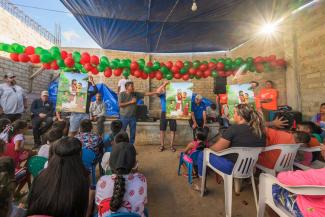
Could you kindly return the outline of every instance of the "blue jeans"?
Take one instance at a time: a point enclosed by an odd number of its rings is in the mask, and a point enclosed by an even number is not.
[[[128,117],[120,116],[120,120],[121,120],[123,126],[123,130],[126,131],[128,125],[129,125],[130,133],[130,144],[134,145],[136,133],[136,117]]]
[[[213,155],[215,154],[210,154],[209,159],[210,164],[215,168],[229,175],[231,175],[234,165],[234,163],[224,157]],[[197,161],[198,168],[198,172],[199,176],[202,176],[203,166],[203,151],[199,153]]]

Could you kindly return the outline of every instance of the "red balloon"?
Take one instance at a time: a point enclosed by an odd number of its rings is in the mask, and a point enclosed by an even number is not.
[[[153,65],[153,64],[150,60],[147,64],[148,67],[152,67]]]
[[[216,66],[216,64],[212,62],[209,62],[208,65],[209,70],[210,69],[214,69]]]
[[[99,64],[99,60],[98,56],[94,55],[90,57],[90,63],[94,65],[98,65]]]
[[[286,61],[283,59],[280,59],[276,60],[277,65],[281,67],[282,67],[286,65]]]
[[[68,57],[66,58],[65,58],[64,62],[67,67],[72,68],[74,66],[74,62],[73,58]]]
[[[87,71],[91,71],[93,67],[92,66],[90,63],[87,63],[83,65],[86,70]]]
[[[173,67],[173,63],[170,61],[169,61],[165,64],[167,68],[171,69]]]
[[[271,62],[276,60],[276,55],[271,55],[268,57],[268,61]]]
[[[264,58],[260,56],[254,58],[254,63],[262,63],[264,60]]]
[[[256,64],[255,68],[256,66],[256,71],[259,72],[259,73],[264,71],[264,67],[263,64],[260,63]]]
[[[10,56],[11,60],[16,61],[14,62],[19,62],[19,55],[15,53],[11,53]]]
[[[106,68],[104,72],[104,76],[107,78],[111,77],[112,75],[112,69],[110,68]]]
[[[209,70],[204,71],[204,77],[206,78],[210,76],[211,74],[211,70],[207,69]]]
[[[191,75],[195,75],[197,70],[193,68],[190,68],[189,71],[190,76]]]
[[[122,74],[122,69],[120,68],[118,68],[113,71],[114,75],[118,77],[119,76]]]
[[[94,67],[94,69],[93,67],[91,71],[93,75],[97,75],[99,73],[97,68]]]
[[[144,80],[148,78],[148,74],[144,73],[142,73],[141,78],[144,79]]]
[[[135,77],[139,78],[141,76],[142,72],[139,70],[135,70],[134,75]]]
[[[135,61],[133,61],[130,65],[130,69],[133,70],[137,70],[139,68],[139,64]]]
[[[183,68],[184,64],[182,61],[178,60],[179,61],[176,61],[175,65],[179,68]]]
[[[43,68],[46,69],[51,69],[51,63],[43,63]]]
[[[224,68],[224,64],[222,62],[218,62],[216,66],[217,70],[220,71],[221,69],[221,72]]]
[[[51,69],[56,70],[60,69],[59,68],[59,66],[58,66],[56,61],[53,61],[51,64]]]
[[[156,76],[155,76],[157,80],[161,80],[163,77],[162,73],[159,71],[157,71]]]
[[[20,54],[19,53],[18,58],[20,62],[24,62],[25,63],[30,61],[30,59],[28,55],[23,53],[24,54]]]
[[[72,58],[73,59],[72,53],[68,53],[67,56],[67,58]]]
[[[227,77],[233,75],[233,71],[230,70],[226,72],[226,75]]]
[[[204,64],[200,65],[199,69],[202,71],[204,71],[208,69],[208,68],[207,64]]]
[[[26,47],[24,53],[28,55],[31,55],[35,53],[35,48],[31,46],[27,46],[29,47]]]
[[[277,66],[277,61],[275,60],[273,61],[271,61],[270,64],[272,68],[276,68]]]
[[[201,70],[197,70],[196,74],[198,77],[202,77],[203,76],[203,72]]]
[[[30,56],[30,61],[35,64],[40,63],[40,56],[35,54],[31,55]]]
[[[182,77],[183,80],[185,81],[189,80],[190,77],[189,74],[184,74]]]
[[[175,73],[177,74],[174,74],[174,78],[177,79],[179,79],[183,76],[179,73]]]
[[[162,66],[168,67],[162,62],[160,62],[160,67],[164,67]]]
[[[220,77],[226,77],[226,72],[224,71],[218,71]]]
[[[67,58],[68,54],[67,51],[62,50],[61,53],[61,58],[63,59]]]
[[[151,79],[155,78],[156,74],[156,72],[151,72],[149,75],[150,80]]]
[[[81,59],[80,63],[82,60],[82,64],[85,64],[90,62],[90,56],[88,52],[83,52],[81,55]]]
[[[174,74],[179,73],[180,69],[178,66],[174,65],[175,66],[172,66],[171,70]]]

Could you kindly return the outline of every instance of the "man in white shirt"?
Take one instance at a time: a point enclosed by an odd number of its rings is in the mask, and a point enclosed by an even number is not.
[[[104,102],[102,101],[102,97],[100,93],[97,93],[96,96],[96,101],[92,102],[91,103],[89,111],[90,113],[90,119],[97,122],[97,132],[99,136],[103,136],[104,132],[104,126],[106,110],[106,106]]]
[[[20,118],[21,118],[22,113],[27,109],[27,102],[26,93],[24,89],[16,84],[15,75],[11,72],[9,72],[5,74],[4,78],[6,82],[7,83],[0,84],[0,103],[1,109],[0,107],[1,112],[3,115],[3,117],[10,119],[12,122]]]
[[[120,80],[119,79],[118,86],[118,94],[122,92],[125,92],[126,91],[125,86],[126,83],[132,81],[126,76],[124,76],[124,78]]]

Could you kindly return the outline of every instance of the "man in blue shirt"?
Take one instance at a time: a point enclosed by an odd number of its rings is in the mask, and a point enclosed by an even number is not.
[[[195,98],[195,102],[193,104],[192,102],[191,113],[191,120],[189,121],[190,125],[193,130],[193,137],[195,140],[195,129],[199,127],[203,129],[206,125],[207,121],[206,110],[206,106],[202,100],[202,96],[198,94]]]

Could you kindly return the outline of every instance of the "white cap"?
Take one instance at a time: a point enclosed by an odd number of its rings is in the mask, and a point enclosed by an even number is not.
[[[49,96],[49,95],[48,91],[42,91],[41,94],[41,96]]]

